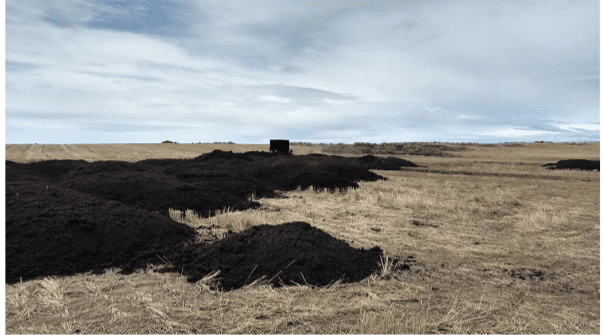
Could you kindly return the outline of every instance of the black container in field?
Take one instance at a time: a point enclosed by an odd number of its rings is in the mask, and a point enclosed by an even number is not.
[[[270,151],[273,152],[277,152],[285,154],[292,154],[292,149],[290,152],[289,145],[289,140],[275,139],[271,139],[270,142]]]

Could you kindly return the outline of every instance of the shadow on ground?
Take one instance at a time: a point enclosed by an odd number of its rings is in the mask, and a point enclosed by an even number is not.
[[[235,153],[217,150],[189,160],[164,159],[139,161],[135,163],[114,161],[88,162],[80,160],[55,160],[24,164],[6,161],[6,284],[46,276],[66,276],[85,272],[102,273],[106,268],[119,267],[125,275],[150,264],[163,264],[159,254],[174,265],[166,270],[182,272],[193,282],[214,271],[220,270],[221,284],[224,289],[235,289],[264,276],[275,285],[296,283],[322,286],[339,279],[348,282],[361,280],[377,270],[382,252],[378,247],[368,250],[352,248],[347,244],[304,222],[292,222],[276,226],[262,225],[227,237],[213,244],[193,243],[196,233],[193,228],[170,220],[168,209],[192,210],[206,217],[226,207],[236,210],[260,207],[259,203],[248,199],[253,192],[256,197],[276,197],[275,190],[287,191],[312,186],[331,190],[358,187],[357,181],[374,181],[386,178],[373,173],[369,169],[396,170],[402,167],[417,167],[414,163],[403,159],[368,156],[353,158],[315,154],[299,156],[257,152]]]

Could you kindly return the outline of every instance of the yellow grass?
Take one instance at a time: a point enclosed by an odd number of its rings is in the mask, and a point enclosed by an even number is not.
[[[163,158],[183,158],[193,158],[216,149],[235,152],[258,151],[269,151],[269,144],[263,145],[210,144],[186,144],[164,143],[156,143],[152,144],[86,144],[64,145],[5,145],[6,159],[22,163],[53,159],[80,159],[88,161],[115,160],[133,162],[146,159]],[[290,146],[295,154],[320,153],[320,147],[308,146]]]
[[[532,144],[525,147],[483,148],[455,153],[455,157],[402,156],[420,165],[427,166],[426,171],[373,171],[387,177],[388,181],[360,182],[359,189],[333,193],[299,189],[285,193],[287,199],[255,199],[263,205],[260,209],[241,212],[224,211],[209,219],[200,219],[198,213],[171,211],[172,218],[193,226],[220,226],[216,234],[230,230],[239,231],[257,224],[278,224],[291,221],[305,221],[356,247],[380,246],[387,256],[382,271],[358,283],[349,284],[335,283],[328,287],[288,286],[276,289],[257,282],[230,293],[212,290],[219,281],[219,273],[193,284],[177,273],[160,274],[152,267],[124,277],[111,268],[103,275],[79,274],[71,277],[45,278],[6,286],[6,332],[13,333],[195,333],[599,333],[600,329],[600,210],[600,172],[572,171],[549,171],[538,165],[563,159],[578,158],[598,159],[599,145]],[[391,268],[391,258],[403,259],[412,255],[417,264],[410,271],[398,272]],[[160,152],[166,155],[184,155],[187,149]],[[200,229],[200,240],[206,238],[207,230]],[[238,152],[257,150],[239,146]],[[302,147],[318,153],[319,147]],[[192,158],[200,152],[187,152]],[[110,152],[125,157],[128,153]],[[167,144],[178,148],[187,145]]]

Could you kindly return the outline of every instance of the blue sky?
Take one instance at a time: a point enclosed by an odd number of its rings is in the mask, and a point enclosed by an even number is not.
[[[268,143],[271,138],[320,143],[439,141],[443,142],[574,141],[600,141],[600,8],[597,0],[524,0],[402,1],[392,0],[298,1],[278,0],[248,1],[86,0],[64,1],[12,0],[6,1],[5,143],[157,143],[167,139],[183,143],[204,142]]]

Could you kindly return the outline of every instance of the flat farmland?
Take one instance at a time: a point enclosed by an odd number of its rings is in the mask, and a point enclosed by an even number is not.
[[[567,144],[536,143],[520,146],[469,146],[448,156],[396,155],[421,167],[371,171],[388,179],[371,182],[358,182],[360,187],[332,193],[311,188],[283,192],[281,197],[255,199],[262,207],[240,211],[225,210],[205,219],[191,211],[172,211],[171,219],[195,228],[202,226],[237,231],[256,225],[277,225],[301,220],[356,248],[381,247],[383,254],[379,270],[359,282],[345,283],[335,280],[330,285],[318,287],[303,284],[274,287],[260,281],[229,291],[219,289],[219,274],[190,283],[182,273],[160,273],[161,267],[153,266],[123,276],[116,267],[101,274],[82,273],[71,276],[41,278],[5,285],[5,332],[10,333],[423,333],[600,333],[600,171],[548,170],[541,165],[567,159],[600,159],[600,144]],[[103,145],[6,145],[6,160],[22,163],[56,159],[111,160],[134,162],[154,158],[194,158],[217,149],[238,153],[269,150],[267,145],[203,144],[107,144]],[[291,146],[295,155],[321,153],[321,146]]]

